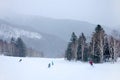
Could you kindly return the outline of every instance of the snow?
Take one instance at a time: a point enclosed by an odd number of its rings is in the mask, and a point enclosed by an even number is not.
[[[21,29],[15,28],[6,24],[1,24],[0,27],[0,35],[4,37],[10,38],[13,37],[17,38],[23,36],[30,38],[32,38],[33,40],[33,38],[37,39],[41,39],[42,38],[41,34],[40,34],[36,32],[32,32]]]
[[[0,80],[120,80],[120,76],[119,78],[120,72],[120,61],[119,61],[115,63],[114,64],[110,62],[111,63],[95,64],[94,63],[94,67],[90,66],[88,63],[84,63],[77,61],[78,62],[73,61],[71,62],[67,61],[62,58],[57,59],[41,58],[24,58],[14,57],[0,56]],[[54,64],[54,65],[49,68],[48,67],[48,63],[51,63],[53,60]],[[19,59],[22,59],[21,63],[20,61],[19,63]]]

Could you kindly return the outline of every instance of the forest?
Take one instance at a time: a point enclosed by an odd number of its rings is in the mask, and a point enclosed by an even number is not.
[[[22,39],[23,38],[18,37],[17,39],[12,37],[10,41],[8,40],[6,40],[0,39],[0,54],[3,55],[7,56],[20,57],[42,57],[45,55],[43,53],[35,50],[31,48],[28,47],[30,46],[26,46],[26,45]]]
[[[120,55],[120,38],[119,33],[118,33],[114,31],[113,31],[112,35],[110,35],[106,34],[104,30],[101,25],[98,24],[96,27],[94,32],[93,32],[90,40],[87,40],[87,39],[84,34],[85,33],[81,33],[81,34],[78,38],[74,32],[73,32],[71,36],[70,41],[68,44],[67,48],[65,52],[65,59],[70,60],[68,61],[74,60],[81,61],[85,62],[91,60],[95,63],[99,63],[108,62],[110,61],[115,62]]]
[[[26,55],[26,47],[22,39],[21,38],[17,38],[17,40],[14,39],[16,38],[11,38],[10,42],[5,41],[7,40],[2,40],[1,38],[0,43],[0,53],[5,55],[8,56],[14,56],[25,57]]]

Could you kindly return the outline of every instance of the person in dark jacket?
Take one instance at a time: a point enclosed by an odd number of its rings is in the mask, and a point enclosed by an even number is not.
[[[21,62],[23,60],[21,59],[18,61]]]
[[[48,68],[52,67],[51,66],[50,62],[48,65]]]

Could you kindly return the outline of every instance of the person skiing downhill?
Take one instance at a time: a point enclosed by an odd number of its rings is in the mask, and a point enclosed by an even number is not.
[[[48,68],[52,67],[51,66],[50,62],[48,65]]]
[[[18,61],[21,62],[23,60],[21,59]]]
[[[93,61],[91,59],[89,62],[92,67],[93,65]]]
[[[51,64],[52,64],[52,67],[54,65],[53,60]]]

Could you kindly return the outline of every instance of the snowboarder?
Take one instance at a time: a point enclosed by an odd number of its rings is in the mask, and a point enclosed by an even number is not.
[[[89,62],[92,67],[93,65],[93,61],[91,59]]]
[[[48,68],[52,67],[51,66],[50,62],[48,65]]]
[[[21,59],[18,61],[21,62],[23,60]]]
[[[54,65],[53,61],[52,60],[52,65]]]

